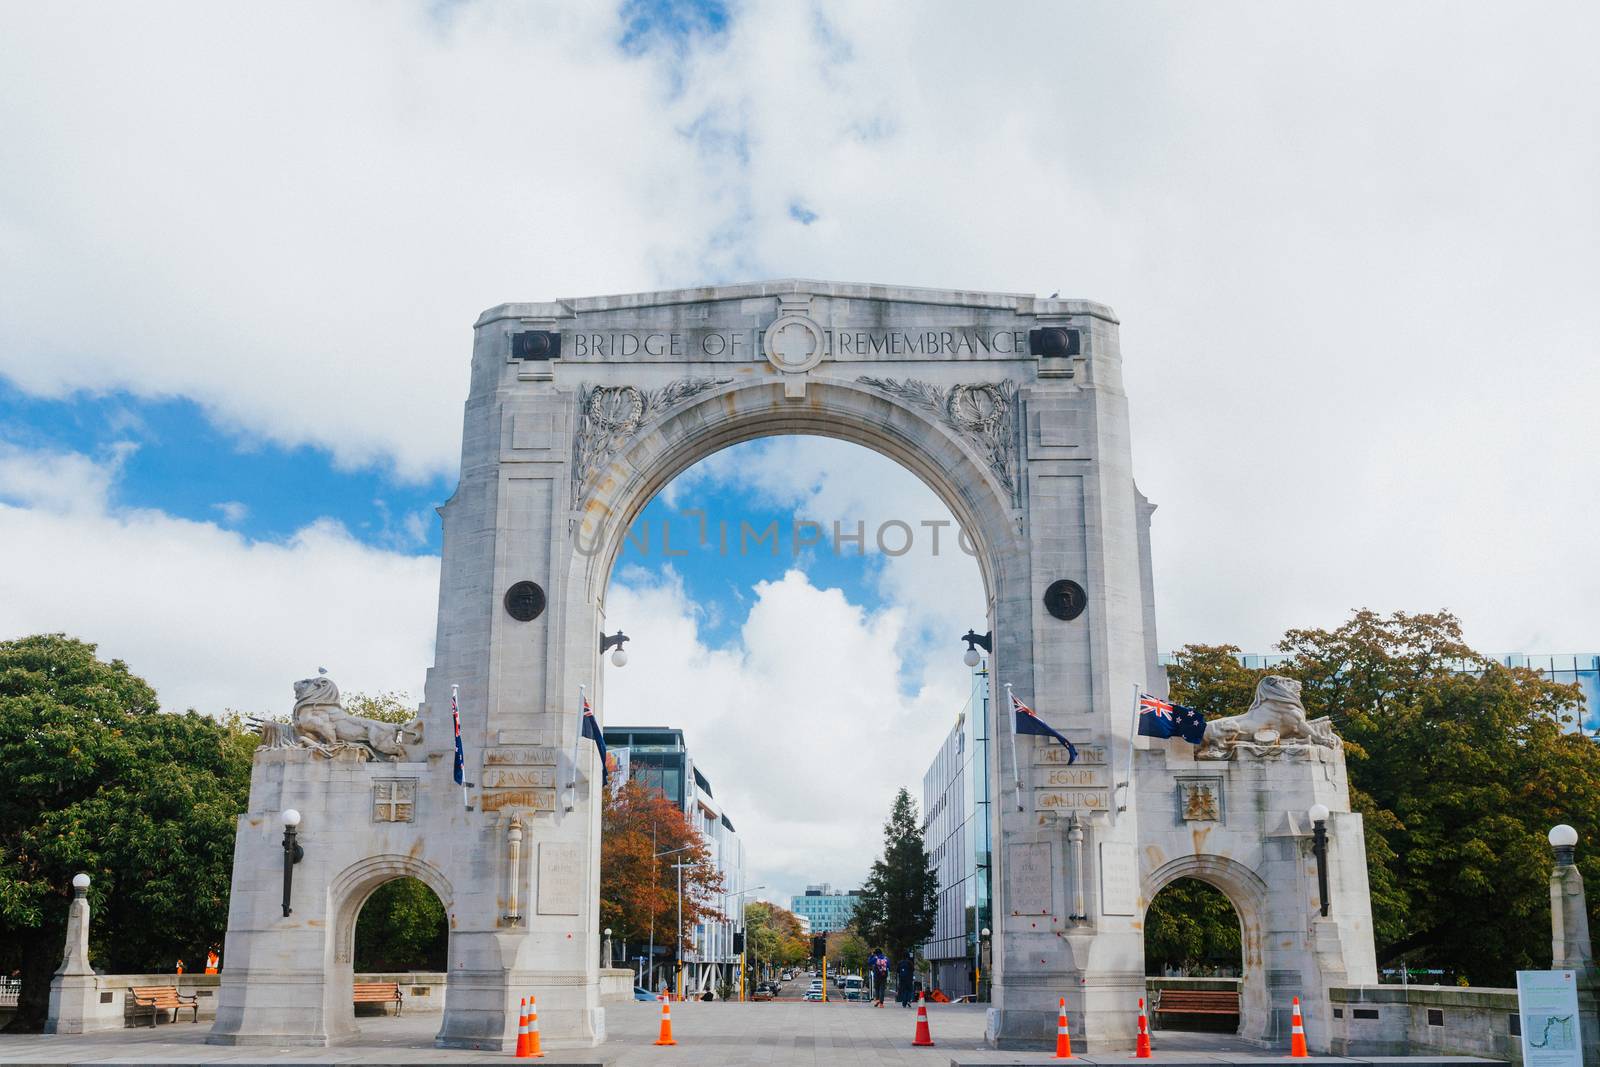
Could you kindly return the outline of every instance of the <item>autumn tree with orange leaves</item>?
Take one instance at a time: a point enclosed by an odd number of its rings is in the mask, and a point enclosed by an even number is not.
[[[601,888],[600,911],[601,926],[612,929],[614,939],[641,946],[651,937],[652,923],[656,946],[671,946],[678,917],[678,874],[673,864],[692,864],[683,870],[682,925],[685,949],[691,947],[695,923],[724,921],[724,914],[714,905],[724,890],[724,877],[715,865],[710,848],[686,816],[666,795],[631,778],[614,792],[607,791],[602,816]]]

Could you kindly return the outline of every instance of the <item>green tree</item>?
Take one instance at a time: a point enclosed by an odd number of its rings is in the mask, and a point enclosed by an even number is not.
[[[154,690],[119,660],[99,660],[94,646],[58,633],[0,642],[0,967],[21,969],[22,989],[13,1029],[38,1029],[45,1019],[50,976],[61,957],[71,877],[80,871],[92,876],[89,897],[95,916],[91,934],[91,959],[112,972],[170,971],[180,957],[195,965],[225,931],[236,816],[246,807],[253,740],[237,717],[223,722],[194,713],[161,713]]]
[[[379,887],[364,904],[359,915],[354,938],[354,967],[358,972],[427,971],[446,971],[448,964],[448,920],[442,904],[434,893],[418,879],[407,877],[393,880]]]
[[[747,952],[751,974],[761,974],[764,966],[788,967],[804,962],[809,949],[802,936],[798,917],[777,905],[760,901],[752,901],[745,906],[744,913]]]
[[[409,695],[400,691],[383,691],[373,694],[358,691],[342,695],[341,702],[346,712],[386,723],[406,724],[418,718],[418,709],[410,700]]]
[[[1242,966],[1240,926],[1237,914],[1226,896],[1218,889],[1198,879],[1182,878],[1162,889],[1149,906],[1144,921],[1146,974],[1163,975],[1168,967],[1182,968],[1191,975],[1201,974],[1219,965]]]
[[[1352,808],[1363,815],[1376,939],[1380,964],[1406,959],[1464,974],[1477,984],[1510,985],[1517,968],[1548,966],[1548,828],[1559,821],[1573,825],[1585,841],[1600,843],[1600,744],[1569,729],[1582,698],[1576,687],[1556,685],[1532,670],[1505,667],[1474,652],[1463,640],[1459,621],[1449,613],[1381,615],[1362,609],[1335,630],[1291,629],[1277,647],[1289,657],[1270,671],[1298,678],[1309,715],[1329,715],[1343,740],[1350,776]],[[1262,670],[1248,670],[1231,661],[1232,647],[1189,646],[1169,671],[1175,699],[1200,705],[1209,715],[1242,711]],[[1579,866],[1587,881],[1600,877],[1600,851],[1580,849]]]
[[[930,869],[915,804],[906,789],[899,789],[884,829],[884,853],[873,864],[854,913],[854,926],[865,939],[887,948],[894,958],[916,949],[932,934],[940,885],[937,872]]]

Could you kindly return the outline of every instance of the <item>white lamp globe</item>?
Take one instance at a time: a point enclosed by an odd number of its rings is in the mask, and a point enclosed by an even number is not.
[[[991,936],[991,932],[989,928],[986,927],[982,929],[981,934],[982,937],[987,938]]]
[[[612,928],[605,928],[603,932],[604,936],[608,937],[608,938],[612,936]]]
[[[963,657],[963,661],[966,666],[970,668],[974,668],[978,665],[980,658],[976,648],[969,646]]]
[[[628,656],[624,649],[619,646],[613,653],[611,658],[613,665],[620,668],[625,666],[628,661]]]
[[[1314,824],[1318,822],[1324,822],[1330,817],[1330,810],[1325,804],[1318,803],[1311,806],[1308,813],[1310,819]]]
[[[77,873],[72,880],[72,884],[75,889],[84,890],[89,886],[91,881],[90,876],[85,873]]]
[[[281,817],[284,826],[291,829],[297,827],[301,821],[301,814],[295,809],[290,808],[283,811]]]
[[[1572,826],[1565,824],[1558,824],[1548,832],[1548,842],[1555,847],[1574,847],[1578,842],[1578,833]]]

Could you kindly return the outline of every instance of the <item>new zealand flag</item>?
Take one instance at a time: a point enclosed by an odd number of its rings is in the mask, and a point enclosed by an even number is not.
[[[1201,744],[1206,728],[1206,721],[1203,714],[1192,708],[1163,701],[1153,696],[1140,693],[1138,734],[1159,738],[1169,738],[1177,734],[1192,744]]]

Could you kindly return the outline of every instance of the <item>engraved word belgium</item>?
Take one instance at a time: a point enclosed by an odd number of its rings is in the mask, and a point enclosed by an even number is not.
[[[364,900],[385,880],[412,875],[436,892],[450,918],[449,969],[439,1046],[504,1049],[515,1043],[519,996],[536,992],[545,1040],[574,1047],[606,1039],[599,962],[600,770],[592,746],[579,746],[579,686],[605,716],[600,660],[607,582],[629,522],[669,479],[711,453],[749,438],[798,432],[847,439],[897,460],[943,498],[970,539],[986,586],[994,670],[1079,746],[1076,764],[1032,735],[1012,738],[1009,714],[991,723],[995,912],[989,1040],[1018,1047],[1053,1039],[1058,998],[1065,995],[1075,1041],[1091,1052],[1131,1048],[1144,983],[1142,920],[1150,899],[1174,878],[1198,877],[1222,889],[1240,914],[1245,971],[1240,1034],[1263,1043],[1286,1031],[1289,995],[1300,995],[1313,1041],[1330,1032],[1328,986],[1376,981],[1360,816],[1350,812],[1343,751],[1325,722],[1307,722],[1294,685],[1278,679],[1199,748],[1133,736],[1132,694],[1166,691],[1157,660],[1149,533],[1153,506],[1134,486],[1117,319],[1101,304],[1010,294],[786,281],[496,306],[476,322],[458,489],[445,505],[435,658],[417,722],[392,727],[344,713],[333,683],[303,682],[293,724],[269,730],[255,759],[249,811],[239,819],[226,956],[213,1042],[320,1045],[350,1035],[353,925]],[[1329,807],[1328,905],[1321,899],[1306,812],[1315,803]],[[465,789],[453,777],[452,695],[464,709]],[[296,839],[283,832],[287,810],[301,813]]]

